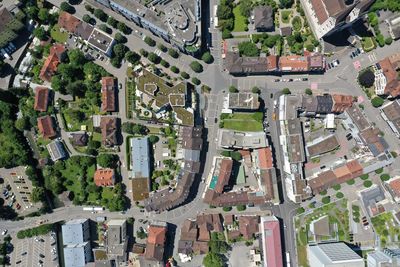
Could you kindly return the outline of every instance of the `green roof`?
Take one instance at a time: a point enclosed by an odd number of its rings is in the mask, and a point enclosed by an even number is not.
[[[236,179],[236,183],[239,184],[244,184],[246,182],[245,175],[244,167],[242,164],[239,169],[239,171]]]

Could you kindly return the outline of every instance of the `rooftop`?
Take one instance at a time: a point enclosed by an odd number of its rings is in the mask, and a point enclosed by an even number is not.
[[[346,112],[349,116],[355,125],[359,130],[360,131],[367,129],[369,126],[370,128],[370,124],[365,117],[362,112],[357,105],[354,105],[350,108],[346,109]]]
[[[112,169],[107,168],[105,169],[97,169],[95,173],[94,172],[94,177],[93,179],[96,186],[113,186],[115,181],[115,171]]]
[[[132,195],[134,200],[136,201],[140,201],[148,198],[149,197],[150,187],[149,182],[149,178],[145,178],[137,177],[138,178],[131,179],[132,191]]]
[[[253,149],[265,147],[268,145],[265,132],[244,132],[222,129],[218,129],[218,143],[220,147],[232,148]]]
[[[316,245],[310,245],[307,250],[312,254],[314,258],[318,259],[320,263],[324,264],[345,263],[349,263],[351,262],[356,263],[360,263],[360,265],[353,265],[356,266],[364,266],[364,260],[356,253],[349,247],[345,243],[340,242],[336,243],[324,243]]]
[[[280,224],[278,219],[274,216],[266,216],[261,218],[261,222],[262,246],[266,263],[266,266],[271,267],[278,267],[283,266],[282,251],[280,231]]]
[[[37,86],[35,92],[35,96],[34,109],[37,111],[44,112],[48,111],[47,110],[49,99],[49,90],[47,87],[39,86]]]
[[[115,89],[116,85],[115,78],[113,77],[102,77],[101,84],[102,82],[102,90],[101,88],[102,96],[102,102],[101,109],[102,111],[111,112],[116,111],[116,100],[115,98],[116,94]]]
[[[117,117],[109,116],[102,116],[101,118],[100,125],[102,136],[102,143],[104,146],[111,147],[117,145],[118,145],[118,134],[119,128],[118,119]]]
[[[136,138],[131,138],[130,144],[131,148],[132,162],[132,177],[134,178],[138,177],[143,178],[149,178],[150,176],[150,164],[149,157],[150,157],[148,137],[138,137]]]
[[[228,107],[231,109],[252,110],[256,110],[258,109],[260,105],[259,98],[258,94],[254,93],[244,92],[240,92],[238,93],[229,93],[228,96]]]
[[[108,54],[110,51],[114,43],[114,39],[110,36],[104,32],[100,30],[95,28],[92,32],[88,39],[88,43],[102,52],[106,54]]]
[[[254,8],[254,25],[257,30],[273,30],[274,24],[274,16],[273,9],[269,6],[258,6]]]
[[[56,130],[54,126],[54,122],[52,117],[48,115],[40,117],[37,120],[39,133],[46,139],[54,138],[57,135]]]
[[[306,147],[307,155],[312,158],[329,152],[339,147],[340,145],[335,134],[331,134],[331,135],[323,137],[323,136],[316,139],[306,145]]]

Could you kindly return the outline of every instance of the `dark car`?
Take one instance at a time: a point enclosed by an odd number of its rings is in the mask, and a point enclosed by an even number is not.
[[[39,255],[41,258],[45,258],[45,255],[44,255],[40,253]]]
[[[27,255],[27,254],[26,250],[25,252],[21,253],[22,256]]]
[[[218,119],[216,117],[214,120],[214,123],[217,123],[218,121]]]

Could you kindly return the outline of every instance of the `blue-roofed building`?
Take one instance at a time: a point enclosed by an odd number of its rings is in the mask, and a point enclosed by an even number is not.
[[[90,227],[88,219],[76,219],[69,221],[62,225],[62,230],[64,257],[65,266],[72,267],[85,267],[86,263],[92,261],[92,256],[90,238]]]
[[[140,137],[138,138],[132,138],[130,142],[131,150],[131,160],[132,174],[132,178],[150,178],[150,161],[149,146],[148,137]]]

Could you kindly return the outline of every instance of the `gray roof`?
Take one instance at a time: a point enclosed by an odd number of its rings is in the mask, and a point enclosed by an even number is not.
[[[48,150],[52,160],[55,161],[65,158],[67,155],[63,145],[61,141],[56,140],[50,143],[46,146]]]
[[[198,150],[184,149],[184,159],[188,161],[198,162],[200,159],[200,151]]]
[[[148,137],[142,137],[138,138],[132,138],[131,141],[132,172],[133,178],[137,178],[138,177],[142,178],[146,178],[150,177],[150,164],[149,159],[150,155],[149,152],[149,148]]]
[[[71,245],[68,245],[64,247],[64,258],[65,266],[72,267],[83,267],[85,266],[87,262],[91,261],[91,249],[90,242],[87,242],[83,243]]]
[[[113,219],[107,222],[108,229],[107,234],[107,251],[109,254],[116,255],[120,255],[120,256],[124,255],[126,246],[125,247],[126,240],[127,242],[126,227],[126,220],[124,219]]]
[[[254,10],[254,24],[256,29],[266,30],[273,29],[274,25],[274,18],[273,9],[269,6],[256,6]]]
[[[268,143],[265,132],[246,132],[236,131],[224,129],[218,129],[218,143],[220,147],[231,148],[240,148],[247,149],[254,148],[252,149],[267,147]]]
[[[317,113],[321,113],[324,114],[329,113],[332,111],[333,101],[331,95],[323,95],[321,96],[317,96]]]
[[[70,244],[76,244],[88,241],[90,237],[88,233],[89,233],[89,220],[87,219],[75,219],[65,223],[62,227],[63,244],[65,245]]]
[[[352,262],[352,267],[361,266],[359,267],[364,267],[364,262],[362,258],[349,247],[345,243],[340,242],[336,243],[325,243],[312,246],[309,246],[308,250],[312,256],[311,258],[316,261],[309,262],[311,266],[332,266],[328,264],[348,263]]]
[[[108,54],[110,50],[114,43],[114,39],[112,37],[105,33],[97,29],[94,29],[90,35],[88,40],[87,41],[88,43],[102,52]]]
[[[225,64],[228,71],[232,74],[241,74],[248,73],[248,74],[255,73],[253,74],[260,73],[264,73],[268,72],[268,61],[266,57],[240,57],[239,53],[235,52],[227,52],[225,59]]]

